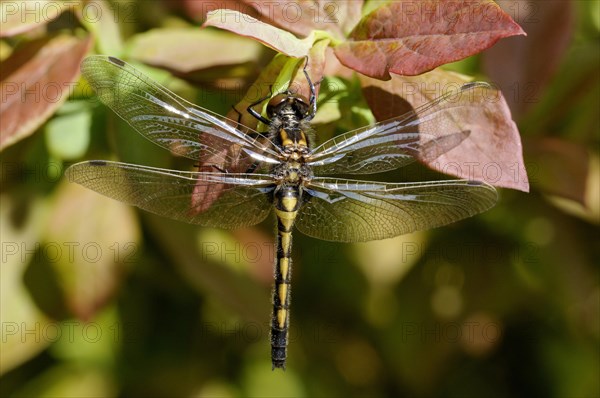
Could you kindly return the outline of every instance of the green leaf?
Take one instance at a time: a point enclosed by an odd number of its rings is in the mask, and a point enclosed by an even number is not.
[[[90,129],[92,121],[92,111],[82,103],[65,103],[63,114],[59,115],[51,120],[46,125],[46,141],[49,152],[55,157],[64,160],[73,160],[83,157],[88,148],[90,140]]]

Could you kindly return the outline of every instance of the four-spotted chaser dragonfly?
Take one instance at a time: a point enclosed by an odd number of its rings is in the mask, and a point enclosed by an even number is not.
[[[288,92],[277,94],[268,102],[266,118],[250,106],[247,111],[270,127],[267,133],[259,133],[184,100],[119,59],[105,56],[91,56],[82,62],[82,72],[101,100],[143,136],[173,153],[198,161],[201,171],[180,171],[116,162],[95,160],[74,164],[66,171],[70,180],[107,196],[162,216],[194,224],[228,229],[254,225],[263,221],[273,209],[277,220],[277,243],[271,328],[272,368],[285,368],[289,319],[292,233],[293,226],[306,235],[328,241],[360,242],[390,238],[399,235],[440,226],[477,214],[492,207],[497,201],[497,191],[487,183],[468,180],[454,180],[407,183],[392,183],[336,178],[336,174],[369,174],[393,170],[418,159],[431,161],[460,144],[471,132],[459,123],[478,107],[465,94],[492,89],[485,83],[474,83],[396,118],[345,133],[314,146],[308,133],[309,123],[316,113],[316,93],[305,67],[304,73],[310,85],[311,95],[308,100]]]

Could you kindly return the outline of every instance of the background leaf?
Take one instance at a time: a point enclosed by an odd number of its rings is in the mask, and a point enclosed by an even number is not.
[[[493,47],[485,51],[482,57],[484,70],[505,93],[508,104],[516,119],[532,105],[539,101],[541,94],[557,69],[564,56],[572,37],[575,19],[575,2],[561,1],[514,1],[510,1],[499,1],[499,5],[520,25],[527,34],[527,41],[517,37],[506,38]]]
[[[154,66],[166,68],[183,73],[187,73],[212,67],[224,67],[230,65],[235,65],[255,61],[259,56],[261,47],[257,42],[223,32],[211,30],[200,30],[191,27],[185,28],[156,29],[135,36],[130,42],[128,49],[128,56],[137,60]],[[201,52],[208,54],[214,54],[214,56],[197,56]]]
[[[258,63],[268,53],[261,44],[253,40],[221,31],[206,29],[200,30],[194,27],[184,28],[155,29],[142,34],[137,35],[131,39],[127,52],[129,57],[149,65],[168,70],[176,76],[202,85],[219,89],[230,88],[240,91],[247,80],[255,79],[259,71]],[[212,56],[198,56],[198,54],[215,54]]]
[[[0,2],[0,14],[2,17],[2,29],[0,32],[0,37],[8,37],[13,36],[27,32],[37,28],[40,28],[58,18],[61,14],[74,6],[74,3],[61,1],[45,0],[41,0],[36,2],[34,6],[30,3],[28,12],[24,13],[22,11],[23,3],[4,1]]]
[[[339,39],[345,37],[352,29],[360,19],[363,0],[349,1],[329,1],[325,0],[309,1],[304,0],[291,2],[273,2],[266,0],[243,2],[253,7],[261,16],[261,20],[267,21],[301,36],[309,36],[313,30],[322,30],[330,32],[333,36]]]
[[[70,36],[61,35],[50,38],[46,38],[28,42],[14,51],[8,59],[3,62],[0,90],[3,99],[0,105],[0,150],[31,134],[45,121],[65,102],[75,85],[74,81],[79,74],[79,64],[89,49],[92,42],[91,37],[80,39]]]
[[[139,243],[139,231],[135,223],[133,209],[116,201],[97,195],[65,180],[55,194],[54,210],[49,220],[45,241],[47,247],[52,246],[51,252],[55,249],[62,254],[51,265],[57,275],[58,283],[65,298],[66,306],[73,315],[83,320],[89,320],[109,301],[118,290],[120,283],[126,272],[127,266],[132,264],[140,250]]]
[[[460,128],[471,132],[469,136],[459,145],[432,161],[424,161],[428,166],[443,173],[463,178],[485,181],[493,185],[517,189],[529,192],[529,183],[524,163],[520,136],[503,96],[499,91],[493,89],[479,92],[473,91],[473,97],[468,100],[467,104],[476,104],[477,112],[470,112],[469,117],[455,122],[460,124]],[[435,70],[418,77],[395,76],[389,81],[382,81],[366,77],[361,78],[364,94],[378,120],[384,120],[395,115],[399,115],[428,102],[443,94],[455,92],[467,81],[464,77],[455,73]],[[445,125],[439,125],[440,132],[449,127]]]
[[[56,336],[49,334],[56,331],[56,325],[37,307],[21,281],[30,261],[38,255],[40,247],[39,242],[42,226],[39,221],[47,216],[47,207],[41,202],[31,203],[31,212],[26,216],[21,225],[15,222],[16,215],[24,210],[13,197],[4,194],[0,196],[1,205],[0,210],[3,222],[0,227],[0,233],[2,237],[2,265],[0,269],[0,321],[2,325],[2,354],[0,358],[0,376],[8,372],[29,360],[51,344],[51,338],[41,338],[42,332],[46,329],[49,336]],[[28,326],[31,331],[40,337],[29,339],[23,338],[24,326]]]
[[[207,18],[203,25],[204,27],[211,26],[231,31],[240,35],[253,38],[274,49],[280,52],[293,57],[301,57],[307,55],[314,41],[314,37],[308,37],[305,39],[299,39],[290,33],[260,21],[248,15],[232,10],[217,10],[209,13]]]
[[[425,72],[443,64],[455,61],[477,53],[504,37],[525,34],[520,27],[491,0],[483,0],[464,2],[427,0],[420,2],[401,0],[381,6],[362,19],[349,35],[351,39],[336,46],[335,52],[341,63],[368,76],[385,80],[390,79],[390,72],[402,75],[415,75]]]

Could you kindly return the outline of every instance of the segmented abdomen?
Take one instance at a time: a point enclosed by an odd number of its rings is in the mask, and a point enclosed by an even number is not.
[[[272,368],[285,368],[288,333],[290,297],[290,286],[292,266],[291,252],[292,246],[292,229],[298,210],[300,202],[300,196],[298,187],[288,187],[284,186],[276,191],[274,201],[277,220],[277,249],[275,269],[275,280],[273,294],[273,315],[271,325]]]

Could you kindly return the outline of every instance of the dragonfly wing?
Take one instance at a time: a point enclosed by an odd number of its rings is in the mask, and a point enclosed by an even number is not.
[[[484,118],[480,115],[487,110],[480,105],[482,98],[496,98],[497,92],[487,83],[478,82],[463,85],[458,91],[449,92],[435,100],[401,116],[369,126],[351,131],[328,140],[313,151],[310,163],[315,174],[368,174],[392,170],[403,166],[417,159],[427,162],[431,162],[460,144],[474,131],[484,128],[476,123]]]
[[[487,210],[497,202],[497,191],[486,183],[464,180],[437,181],[417,183],[384,183],[328,178],[314,178],[306,189],[307,197],[299,213],[295,224],[300,231],[307,235],[324,240],[346,242],[359,242],[389,238],[419,230],[423,230],[448,224]]]
[[[73,165],[65,172],[69,180],[109,197],[165,217],[193,224],[230,229],[257,224],[266,218],[272,206],[267,196],[273,188],[271,176],[259,174],[186,172],[142,166],[116,162],[100,161],[88,161]]]
[[[90,56],[84,60],[81,67],[83,75],[102,101],[146,138],[178,155],[198,160],[203,164],[225,166],[240,166],[239,170],[257,160],[277,162],[277,148],[253,130],[243,127],[244,131],[234,127],[236,123],[195,105],[183,99],[150,79],[128,64],[114,57],[102,56]],[[252,137],[247,134],[254,133]]]

